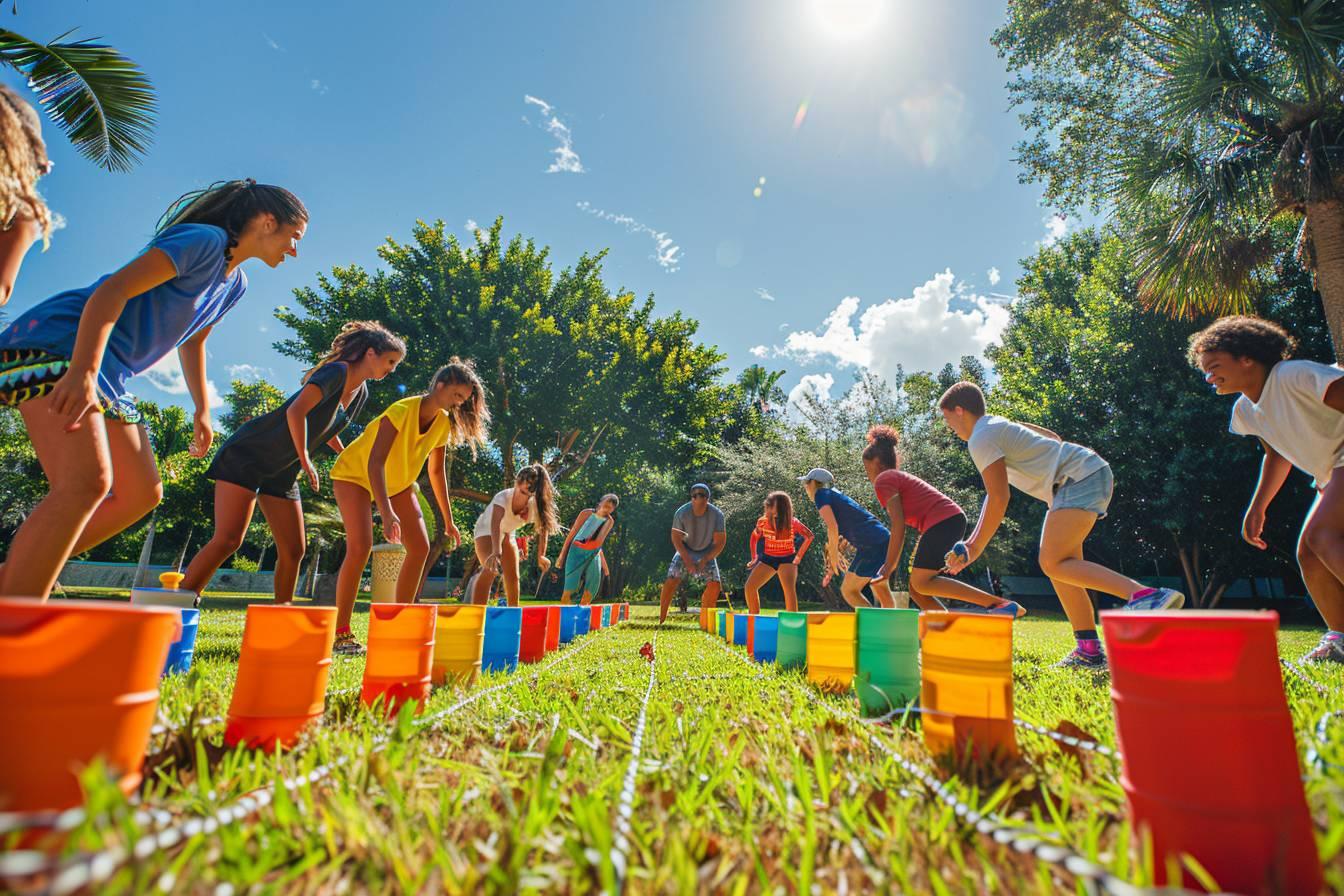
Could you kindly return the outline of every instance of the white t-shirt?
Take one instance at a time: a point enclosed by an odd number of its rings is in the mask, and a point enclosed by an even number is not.
[[[535,495],[529,497],[526,507],[522,515],[515,514],[512,509],[513,487],[497,493],[477,519],[474,530],[474,538],[491,536],[491,524],[494,507],[501,506],[505,509],[501,525],[501,536],[510,535],[523,526],[536,520],[538,512]]]
[[[1106,462],[1091,449],[1073,443],[1058,441],[1042,435],[1016,422],[994,415],[986,415],[976,422],[968,442],[968,448],[974,462],[981,472],[1001,458],[1006,460],[1009,484],[1051,506],[1056,486],[1068,479],[1078,481],[1102,469]]]
[[[1323,489],[1330,479],[1333,469],[1344,464],[1344,415],[1324,404],[1324,396],[1331,383],[1344,374],[1340,367],[1307,360],[1293,360],[1276,363],[1270,370],[1258,403],[1243,395],[1234,404],[1229,428],[1232,433],[1259,437],[1294,465],[1314,477],[1316,487]]]

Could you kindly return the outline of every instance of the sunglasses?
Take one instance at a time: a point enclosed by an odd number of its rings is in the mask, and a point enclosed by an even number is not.
[[[708,493],[698,491],[692,493],[691,496],[692,499],[708,499],[709,496]]]

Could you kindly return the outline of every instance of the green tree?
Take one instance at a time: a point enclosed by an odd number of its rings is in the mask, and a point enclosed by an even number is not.
[[[1020,297],[1000,343],[987,352],[999,377],[990,396],[990,411],[1050,428],[1064,438],[1096,449],[1113,467],[1117,486],[1109,514],[1088,542],[1088,552],[1098,560],[1134,576],[1150,572],[1154,562],[1178,569],[1195,606],[1215,606],[1234,577],[1251,573],[1293,575],[1290,550],[1309,495],[1302,477],[1295,477],[1275,505],[1270,540],[1280,551],[1268,557],[1240,541],[1240,522],[1258,471],[1258,449],[1254,442],[1227,433],[1231,404],[1205,388],[1184,357],[1189,336],[1203,321],[1181,321],[1147,310],[1140,300],[1134,263],[1122,238],[1083,231],[1029,258],[1017,287]],[[1295,289],[1257,297],[1253,307],[1265,315],[1311,299],[1303,277]],[[1045,510],[1040,503],[1014,500],[1013,515],[1034,530]],[[1318,330],[1308,344],[1327,348]]]
[[[1273,226],[1282,220],[1298,224],[1297,249],[1316,278],[1337,356],[1344,354],[1344,166],[1344,5],[1313,0],[1110,0],[1023,0],[1008,6],[1008,20],[993,39],[1016,78],[1009,87],[1032,137],[1018,148],[1026,180],[1045,182],[1047,200],[1063,206],[1112,204],[1132,238],[1137,295],[1148,304],[1187,315],[1251,310],[1284,246]]]
[[[511,484],[517,464],[543,461],[560,484],[603,455],[664,468],[685,468],[709,458],[731,408],[731,389],[720,382],[723,355],[695,340],[698,323],[679,314],[657,318],[651,298],[639,304],[631,293],[610,291],[601,278],[602,254],[581,256],[573,268],[554,273],[547,250],[519,237],[503,243],[501,219],[479,236],[475,245],[463,247],[441,222],[416,224],[410,244],[388,240],[378,251],[387,268],[370,273],[357,266],[341,267],[319,277],[317,287],[295,290],[303,315],[282,307],[277,315],[296,335],[276,345],[281,352],[308,362],[324,352],[340,326],[350,319],[377,319],[408,340],[409,355],[393,376],[372,387],[371,406],[377,409],[404,395],[423,389],[434,370],[454,355],[476,360],[493,417],[491,450],[474,460],[464,454],[451,460],[452,495],[483,503],[502,485]]]
[[[267,413],[283,404],[287,396],[281,389],[264,380],[259,380],[252,382],[237,380],[232,381],[229,394],[225,398],[225,407],[219,418],[221,434],[226,437],[252,418]]]
[[[152,85],[139,67],[112,47],[93,40],[66,41],[69,32],[46,44],[0,28],[0,62],[22,74],[36,94],[38,102],[84,156],[107,170],[128,171],[147,151],[153,136],[156,103]]]

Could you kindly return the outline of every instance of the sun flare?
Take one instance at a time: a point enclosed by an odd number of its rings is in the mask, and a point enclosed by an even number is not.
[[[889,4],[888,0],[811,0],[811,17],[820,30],[832,38],[840,40],[853,40],[866,36],[878,25]]]

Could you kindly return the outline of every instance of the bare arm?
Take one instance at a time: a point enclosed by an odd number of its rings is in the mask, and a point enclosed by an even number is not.
[[[339,437],[338,436],[334,436],[326,442],[327,446],[332,449],[335,453],[339,454],[344,450],[344,446]]]
[[[314,492],[319,491],[320,481],[307,449],[307,440],[308,436],[306,416],[322,399],[322,390],[312,383],[305,385],[286,411],[286,422],[297,457],[310,485]]]
[[[1269,547],[1262,537],[1267,509],[1270,503],[1280,490],[1292,468],[1292,464],[1262,439],[1261,444],[1265,452],[1255,490],[1243,520],[1242,536],[1245,541],[1263,550]]]
[[[685,546],[685,532],[675,528],[671,530],[671,540],[676,552],[681,558],[684,564],[688,569],[692,564],[692,560]]]
[[[586,508],[580,511],[562,545],[562,548],[557,558],[556,564],[562,567],[565,561],[571,544],[576,534],[587,519],[592,513],[592,509]]]
[[[440,446],[432,449],[428,462],[428,474],[431,488],[444,520],[444,536],[448,537],[454,549],[460,542],[461,536],[452,516],[450,496],[446,470],[446,447]]]
[[[889,577],[898,564],[903,546],[906,525],[903,512],[903,503],[899,494],[894,494],[890,499],[885,508],[890,520],[890,538],[885,561],[883,567],[883,577]]]
[[[208,451],[213,439],[213,429],[210,417],[207,386],[205,342],[212,328],[207,326],[178,347],[178,354],[186,385],[194,404],[193,425],[193,442],[188,452],[195,457],[203,457]]]
[[[1334,380],[1327,389],[1324,398],[1324,403],[1335,411],[1344,413],[1344,375]]]
[[[800,566],[804,557],[814,541],[814,534],[808,529],[800,546],[795,558],[795,564]]]
[[[107,278],[93,292],[82,311],[68,371],[56,384],[49,395],[51,412],[68,417],[67,431],[77,430],[84,415],[98,408],[97,377],[110,335],[120,315],[130,299],[174,278],[178,274],[172,260],[160,249],[154,248],[147,251]]]
[[[840,537],[837,520],[831,506],[822,506],[818,511],[826,527],[827,533],[825,548],[825,564],[829,573],[836,573],[840,571]]]
[[[955,564],[957,568],[948,567],[950,572],[956,573],[980,556],[1002,523],[1010,497],[1010,489],[1008,479],[1006,461],[1000,458],[982,470],[982,478],[986,488],[986,497],[975,528],[970,538],[965,543],[969,554],[967,562]]]
[[[701,559],[701,563],[706,566],[716,558],[722,551],[726,544],[726,532],[714,532],[712,544]]]
[[[384,523],[384,534],[391,543],[400,543],[400,532],[399,519],[391,506],[386,484],[385,467],[390,450],[398,434],[396,427],[388,419],[384,418],[379,421],[379,426],[370,454],[367,471],[372,496]],[[408,421],[408,425],[414,425],[414,421]]]

